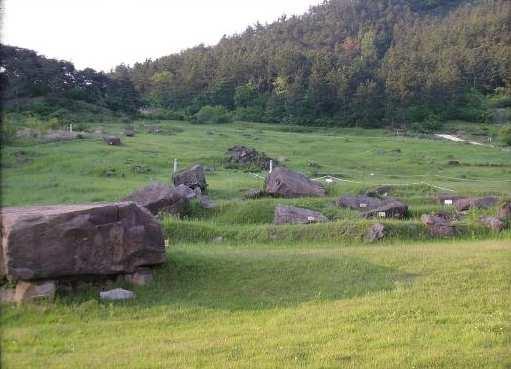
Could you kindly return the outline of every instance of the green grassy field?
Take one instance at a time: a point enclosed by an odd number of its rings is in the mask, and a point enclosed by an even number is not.
[[[494,234],[477,225],[480,214],[495,214],[495,209],[471,212],[459,223],[460,235],[453,240],[432,240],[419,220],[421,214],[444,208],[433,200],[437,193],[451,190],[464,195],[494,194],[503,198],[511,196],[511,151],[416,137],[396,137],[387,131],[347,129],[312,129],[301,127],[242,123],[200,126],[182,122],[138,122],[135,138],[122,137],[124,145],[115,148],[95,139],[43,144],[2,147],[2,206],[115,201],[154,180],[168,182],[172,160],[177,157],[181,168],[198,162],[208,167],[209,194],[218,207],[207,211],[192,204],[185,218],[162,217],[162,223],[169,242],[168,263],[157,270],[154,285],[135,289],[138,298],[128,303],[99,303],[96,288],[90,287],[75,295],[59,295],[55,304],[2,307],[2,367],[9,368],[477,368],[511,368],[511,231]],[[248,189],[262,187],[264,174],[223,168],[224,151],[236,143],[250,146],[314,178],[329,174],[344,180],[327,185],[328,197],[317,199],[276,199],[242,200],[242,194]],[[385,241],[370,245],[363,241],[364,232],[373,221],[361,220],[357,212],[337,208],[333,202],[340,194],[361,192],[380,184],[394,184],[393,194],[410,205],[410,217],[403,221],[385,221],[388,233]],[[332,222],[314,225],[272,226],[273,210],[278,202],[321,210]],[[144,133],[146,124],[159,124],[163,132],[159,135]],[[107,133],[122,133],[122,125],[103,125]],[[448,165],[449,160],[459,160],[459,166]]]

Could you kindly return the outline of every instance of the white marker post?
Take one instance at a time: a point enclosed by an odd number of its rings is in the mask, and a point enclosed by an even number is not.
[[[269,173],[272,173],[273,167],[273,160],[270,160]]]
[[[174,175],[177,171],[178,167],[178,163],[177,159],[174,159],[173,164],[173,173]]]
[[[69,132],[72,133],[73,132],[72,123],[69,125]]]

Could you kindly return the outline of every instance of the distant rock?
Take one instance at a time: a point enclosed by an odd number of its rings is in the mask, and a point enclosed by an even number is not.
[[[511,200],[508,200],[503,203],[498,212],[498,217],[505,221],[510,220],[511,222]]]
[[[185,185],[180,185],[171,189],[168,185],[161,183],[151,183],[151,184],[136,191],[121,200],[124,201],[132,201],[148,210],[155,215],[161,212],[165,212],[175,215],[181,215],[191,199],[195,197],[195,192]]]
[[[278,167],[271,172],[266,179],[266,185],[265,192],[274,196],[279,196],[288,198],[314,196],[325,196],[325,189],[317,182],[311,180],[302,174],[300,173],[294,172],[286,168]]]
[[[484,216],[480,218],[480,222],[485,226],[490,229],[496,232],[498,232],[502,231],[505,227],[505,226],[504,222],[500,219],[496,217],[488,216]]]
[[[465,211],[469,210],[473,208],[480,208],[485,209],[490,208],[497,205],[498,201],[499,201],[497,197],[491,196],[486,197],[468,198],[464,198],[458,199],[454,201],[454,205],[458,211]]]
[[[385,227],[384,225],[380,223],[376,223],[371,226],[366,233],[365,239],[369,242],[375,242],[380,240],[384,238],[385,236]]]
[[[182,184],[188,186],[193,190],[200,189],[201,193],[207,193],[207,184],[205,175],[203,167],[200,165],[195,165],[190,168],[186,169],[174,174],[173,179],[174,185],[178,186]]]
[[[401,219],[406,217],[408,210],[408,206],[400,201],[396,200],[391,200],[384,202],[384,204],[376,208],[371,209],[363,213],[362,216],[366,218],[378,217],[381,218],[396,218]]]
[[[135,135],[135,130],[131,128],[127,128],[124,130],[124,134],[128,137],[134,137]]]
[[[11,280],[33,280],[88,276],[106,276],[133,272],[140,267],[161,264],[166,261],[165,248],[161,226],[149,211],[133,203],[125,203],[111,204],[42,206],[27,208],[4,208],[1,215],[2,247],[0,254],[0,277],[4,276]]]
[[[351,208],[351,209],[360,210],[364,211],[374,209],[384,205],[385,201],[378,198],[364,195],[358,196],[342,196],[336,200],[336,204],[340,207]]]
[[[395,188],[390,185],[383,185],[369,190],[366,192],[366,196],[373,197],[387,197],[394,189]]]
[[[107,136],[103,138],[106,144],[107,143],[109,145],[121,145],[121,139],[118,137],[111,136]]]
[[[104,301],[121,301],[125,300],[134,299],[136,296],[134,292],[120,288],[116,288],[116,289],[105,291],[100,292],[100,299]]]
[[[240,145],[235,145],[227,150],[225,157],[225,162],[228,167],[236,167],[257,168],[263,170],[270,170],[270,162],[271,158],[267,157],[264,153],[261,153],[252,148]],[[273,163],[274,167],[278,167],[278,162],[274,160]]]
[[[426,214],[422,215],[421,220],[428,230],[431,235],[435,237],[447,237],[456,235],[456,227],[450,223],[449,219],[447,214],[443,213],[439,213],[435,214]]]
[[[329,220],[323,215],[319,212],[297,207],[291,206],[277,205],[275,209],[274,216],[274,224],[278,225],[287,224],[307,224],[325,222]]]

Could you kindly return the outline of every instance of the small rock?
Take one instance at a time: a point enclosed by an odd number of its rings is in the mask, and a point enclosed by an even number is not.
[[[406,217],[408,210],[408,206],[405,204],[397,200],[391,200],[386,202],[381,206],[370,210],[362,214],[363,217],[368,218],[374,217],[387,218],[396,218],[401,219]]]
[[[274,221],[273,223],[278,225],[283,224],[307,224],[323,222],[329,221],[324,215],[319,212],[308,209],[301,208],[290,206],[277,205],[275,209],[274,217]]]
[[[448,163],[449,166],[459,166],[462,164],[459,161],[455,160],[449,160]]]
[[[454,205],[458,211],[465,211],[469,210],[473,208],[481,208],[485,209],[490,208],[496,205],[498,201],[498,198],[493,196],[485,196],[487,197],[469,198],[465,198],[459,199],[454,201]]]
[[[127,137],[134,137],[135,135],[135,131],[132,129],[125,129],[125,131],[124,132]]]
[[[106,301],[114,301],[127,300],[135,298],[136,296],[134,292],[120,288],[116,288],[116,289],[105,291],[100,292],[100,299]]]
[[[125,275],[125,281],[132,284],[136,286],[144,286],[152,282],[153,280],[153,274],[152,270],[148,269],[142,269],[144,270],[139,270],[134,273],[128,274]]]
[[[368,196],[343,196],[336,200],[336,204],[340,207],[350,208],[352,209],[365,211],[377,208],[383,205],[384,201],[376,197]]]
[[[217,243],[221,243],[225,240],[224,239],[222,236],[217,236],[219,237],[215,237],[212,241],[212,242]]]
[[[119,137],[109,136],[105,137],[104,136],[104,141],[109,145],[121,145],[121,141]]]
[[[29,302],[42,300],[53,301],[55,297],[56,285],[54,281],[35,281],[31,282],[27,281],[19,281],[16,286],[15,294],[14,299],[17,303]]]
[[[445,213],[439,213],[435,214],[426,214],[422,215],[421,220],[428,230],[431,236],[437,237],[441,237],[454,236],[456,233],[456,227],[450,224],[448,217]]]
[[[372,225],[368,230],[366,234],[366,240],[370,242],[374,242],[383,239],[385,236],[385,228],[383,224],[379,223]]]
[[[205,209],[212,209],[216,207],[216,205],[210,200],[208,196],[202,195],[200,196],[198,196],[198,200],[201,207]]]
[[[504,229],[505,225],[503,221],[496,217],[488,216],[484,216],[480,218],[480,222],[488,228],[496,232],[500,232]]]
[[[511,220],[511,199],[510,201],[506,201],[500,208],[498,213],[498,217],[503,220]]]

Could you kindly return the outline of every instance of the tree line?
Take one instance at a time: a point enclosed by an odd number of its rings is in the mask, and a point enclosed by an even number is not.
[[[511,2],[499,0],[464,1],[460,0],[332,0],[312,8],[303,16],[283,17],[271,24],[249,26],[243,33],[224,37],[216,46],[208,47],[201,45],[183,52],[136,64],[131,67],[119,65],[112,75],[126,76],[132,81],[147,105],[184,111],[192,116],[204,106],[221,106],[235,113],[237,119],[270,122],[325,123],[374,127],[390,123],[427,122],[446,119],[485,120],[484,95],[497,93],[511,94]]]

